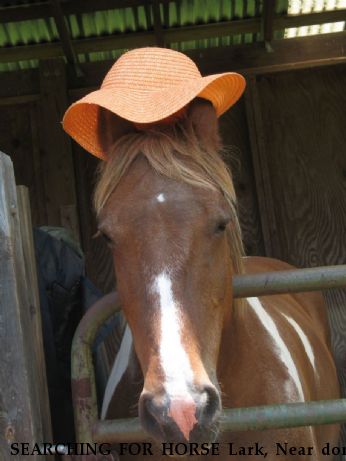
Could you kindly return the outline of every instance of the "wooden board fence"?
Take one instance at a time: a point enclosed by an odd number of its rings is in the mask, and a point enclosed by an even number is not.
[[[45,461],[45,457],[35,455],[31,456],[10,455],[11,442],[20,442],[39,443],[52,440],[51,425],[42,341],[40,312],[35,261],[28,194],[26,188],[20,188],[17,196],[12,162],[7,155],[0,152],[0,318],[0,459],[4,461],[35,460]]]

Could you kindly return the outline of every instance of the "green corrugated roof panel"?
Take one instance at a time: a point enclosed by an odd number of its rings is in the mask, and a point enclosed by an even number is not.
[[[181,0],[174,2],[170,2],[165,6],[161,4],[161,17],[166,19],[168,12],[169,24],[164,23],[164,27],[179,27],[191,25],[204,24],[255,17],[260,15],[261,2],[257,0]],[[152,30],[152,17],[149,24],[144,6],[139,6],[136,11],[132,8],[115,9],[77,15],[73,14],[67,17],[71,35],[73,39],[78,39],[96,37],[133,32]],[[32,20],[10,23],[0,25],[0,46],[30,45],[58,41],[58,34],[53,17],[44,19]],[[253,42],[259,40],[259,34],[244,34],[196,40],[169,44],[173,48],[182,50],[211,47]],[[104,52],[92,52],[78,56],[81,62],[90,61],[96,61],[116,58],[124,50],[116,50]],[[39,63],[35,60],[21,62],[0,64],[0,70],[12,70],[36,67]],[[277,0],[277,13],[287,13],[287,0]],[[12,4],[24,3],[17,0],[8,2]],[[94,5],[97,7],[97,0]]]

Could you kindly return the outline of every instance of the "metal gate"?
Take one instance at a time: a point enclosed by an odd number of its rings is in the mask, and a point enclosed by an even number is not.
[[[72,385],[76,435],[77,442],[106,442],[110,443],[143,441],[149,438],[142,428],[138,418],[110,420],[99,420],[98,411],[95,378],[92,356],[92,347],[100,327],[121,308],[118,299],[113,306],[94,306],[88,311],[80,323],[75,335],[72,348]],[[319,401],[262,406],[246,408],[227,409],[223,411],[221,426],[221,431],[241,431],[304,426],[346,422],[346,398],[337,400]],[[237,298],[293,292],[303,292],[346,287],[346,265],[301,269],[233,276],[233,297]]]

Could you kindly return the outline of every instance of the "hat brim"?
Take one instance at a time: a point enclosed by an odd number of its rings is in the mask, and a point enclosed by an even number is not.
[[[140,89],[128,91],[124,90],[116,92],[112,89],[102,88],[89,94],[70,106],[63,117],[63,128],[75,141],[92,154],[102,159],[106,159],[106,155],[99,140],[98,133],[98,126],[99,108],[102,107],[131,122],[144,124],[157,122],[166,118],[180,110],[195,98],[199,97],[209,100],[213,105],[218,117],[228,109],[241,97],[246,85],[244,77],[236,73],[222,73],[187,81],[182,85],[154,91]]]

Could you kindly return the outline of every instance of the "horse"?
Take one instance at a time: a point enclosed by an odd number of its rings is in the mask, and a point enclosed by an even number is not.
[[[219,434],[222,409],[339,398],[339,386],[331,350],[326,310],[321,293],[284,294],[233,300],[231,277],[236,274],[281,270],[292,268],[289,264],[275,259],[260,257],[244,257],[234,188],[231,175],[223,160],[217,118],[212,105],[208,101],[197,98],[190,103],[185,113],[177,121],[141,127],[123,123],[124,134],[119,137],[119,129],[113,114],[103,111],[100,135],[107,148],[108,158],[100,167],[94,198],[99,231],[107,241],[113,256],[118,292],[127,326],[116,362],[116,371],[108,382],[101,417],[109,419],[139,416],[142,425],[157,449],[150,458],[155,461],[167,458],[160,448],[167,443],[194,445],[201,459],[216,459],[206,449],[214,443],[220,443],[219,460],[233,459],[246,461],[256,454],[271,461],[285,459],[293,453],[300,460],[320,460],[322,446],[328,442],[335,447],[338,441],[339,425],[332,425]],[[278,448],[278,443],[288,449],[288,454]],[[128,453],[120,459],[134,459]]]

